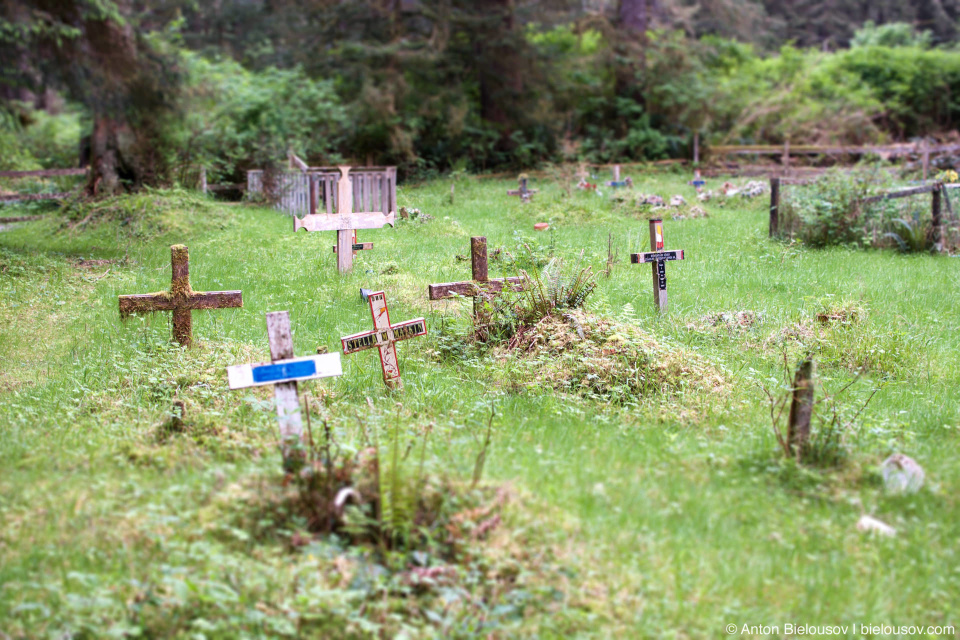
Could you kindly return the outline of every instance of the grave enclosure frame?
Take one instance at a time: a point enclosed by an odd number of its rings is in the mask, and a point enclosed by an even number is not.
[[[911,197],[931,193],[931,222],[933,251],[940,253],[945,253],[943,209],[944,200],[951,217],[955,217],[947,190],[960,189],[960,184],[951,184],[938,181],[925,185],[882,192],[862,198],[857,203],[868,204],[887,200]],[[783,191],[786,186],[805,186],[813,184],[815,180],[774,176],[770,178],[770,197],[768,235],[771,238],[792,237],[793,231],[782,227],[785,221],[781,215],[782,211]]]
[[[300,217],[310,214],[326,213],[331,214],[337,213],[339,201],[339,183],[341,172],[339,167],[306,167],[299,170],[286,170],[273,173],[258,169],[247,171],[247,194],[264,194],[276,197],[275,208],[289,215]],[[396,167],[375,166],[371,167],[351,167],[349,173],[353,197],[353,211],[381,211],[386,214],[396,211]],[[274,184],[268,184],[272,179]]]

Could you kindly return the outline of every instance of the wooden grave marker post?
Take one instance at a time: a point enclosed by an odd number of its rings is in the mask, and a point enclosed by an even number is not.
[[[524,174],[522,174],[518,179],[518,189],[514,190],[507,190],[507,196],[518,196],[523,203],[530,202],[534,194],[538,193],[538,189],[527,189],[528,177]]]
[[[294,216],[294,232],[301,230],[314,231],[337,230],[337,243],[334,249],[337,255],[337,266],[340,274],[352,270],[354,251],[372,248],[370,243],[356,244],[356,229],[379,229],[386,225],[394,226],[395,212],[353,212],[353,190],[349,175],[351,166],[340,166],[341,177],[338,182],[336,214],[320,214],[310,213],[301,219]],[[314,201],[312,193],[311,198],[311,208]]]
[[[675,260],[684,260],[684,250],[664,250],[663,228],[662,219],[651,219],[650,224],[650,243],[652,251],[638,254],[631,254],[631,264],[652,263],[654,298],[655,305],[659,312],[666,312],[668,303],[666,277],[665,262]]]
[[[182,345],[187,346],[192,345],[192,310],[198,310],[243,307],[242,292],[238,290],[207,292],[193,292],[189,280],[189,265],[188,248],[184,245],[172,245],[171,250],[171,264],[172,270],[171,287],[169,291],[147,294],[125,295],[119,296],[119,309],[121,320],[126,319],[130,314],[163,311],[172,311],[173,338]]]
[[[613,188],[628,187],[632,187],[633,183],[632,179],[628,177],[621,181],[620,176],[620,165],[614,165],[612,169],[612,180],[605,183],[605,185]]]
[[[428,285],[428,296],[430,300],[440,300],[452,298],[457,295],[470,296],[474,297],[474,318],[480,317],[483,307],[484,297],[499,294],[505,286],[519,292],[523,290],[525,283],[523,278],[517,277],[497,278],[492,280],[488,278],[488,262],[487,241],[486,237],[471,237],[471,244],[472,280],[457,282],[433,284]]]
[[[396,342],[422,336],[427,334],[425,321],[423,317],[394,324],[391,324],[384,291],[369,293],[368,300],[374,325],[374,330],[350,335],[341,339],[342,350],[345,355],[377,347],[379,351],[384,382],[390,389],[403,389],[399,369]]]
[[[298,358],[294,357],[291,328],[288,311],[266,313],[266,319],[271,361],[267,362],[229,366],[227,370],[229,389],[234,390],[256,386],[273,385],[284,460],[290,458],[290,452],[303,442],[303,430],[298,390],[298,381],[343,375],[340,353],[314,355]]]

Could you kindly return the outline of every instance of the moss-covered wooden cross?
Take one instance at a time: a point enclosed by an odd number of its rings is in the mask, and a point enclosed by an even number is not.
[[[440,300],[452,298],[458,295],[463,296],[471,296],[475,298],[474,311],[475,318],[479,318],[483,305],[483,298],[498,294],[505,288],[520,291],[524,289],[525,283],[524,278],[515,277],[488,279],[488,262],[487,241],[486,237],[471,237],[471,246],[472,280],[457,282],[433,284],[428,285],[428,295],[430,300]]]
[[[172,278],[170,290],[156,293],[119,296],[119,308],[121,319],[126,319],[130,314],[172,310],[173,338],[182,345],[189,346],[192,342],[192,310],[227,308],[238,308],[243,306],[241,291],[193,292],[189,280],[189,265],[188,250],[185,245],[172,245],[171,250]]]

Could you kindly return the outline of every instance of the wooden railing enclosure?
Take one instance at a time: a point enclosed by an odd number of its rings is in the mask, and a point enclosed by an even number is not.
[[[341,175],[339,167],[309,167],[299,170],[282,172],[276,175],[274,189],[276,199],[276,208],[290,215],[302,216],[322,212],[333,213],[338,211],[338,186]],[[353,212],[381,212],[388,213],[396,211],[396,167],[356,167],[349,170],[348,178],[352,183],[353,201]],[[264,193],[264,174],[262,170],[252,170],[247,173],[247,193],[252,194]]]

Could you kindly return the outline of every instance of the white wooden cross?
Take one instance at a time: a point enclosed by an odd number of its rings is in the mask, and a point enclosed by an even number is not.
[[[384,381],[387,386],[394,389],[403,389],[399,369],[395,342],[426,335],[426,325],[423,317],[391,325],[384,291],[370,293],[368,299],[375,329],[341,338],[343,354],[349,354],[377,347],[379,351]]]
[[[379,229],[386,225],[394,226],[395,212],[353,212],[353,190],[349,174],[351,166],[340,166],[341,177],[338,182],[338,210],[336,214],[308,214],[301,219],[294,216],[294,232],[301,230],[314,231],[337,230],[337,243],[336,247],[338,272],[344,273],[352,270],[357,229]],[[357,248],[367,248],[358,245]]]
[[[655,305],[660,312],[666,311],[668,301],[666,280],[665,261],[684,260],[684,250],[678,250],[664,251],[664,245],[663,224],[661,219],[651,219],[650,224],[650,243],[652,251],[638,254],[631,254],[631,264],[652,263],[654,297]]]
[[[289,316],[287,311],[266,313],[266,321],[272,362],[227,366],[228,384],[231,390],[256,386],[273,385],[284,459],[288,458],[291,450],[304,440],[297,381],[342,375],[341,357],[338,353],[308,356],[299,358],[294,358]]]

